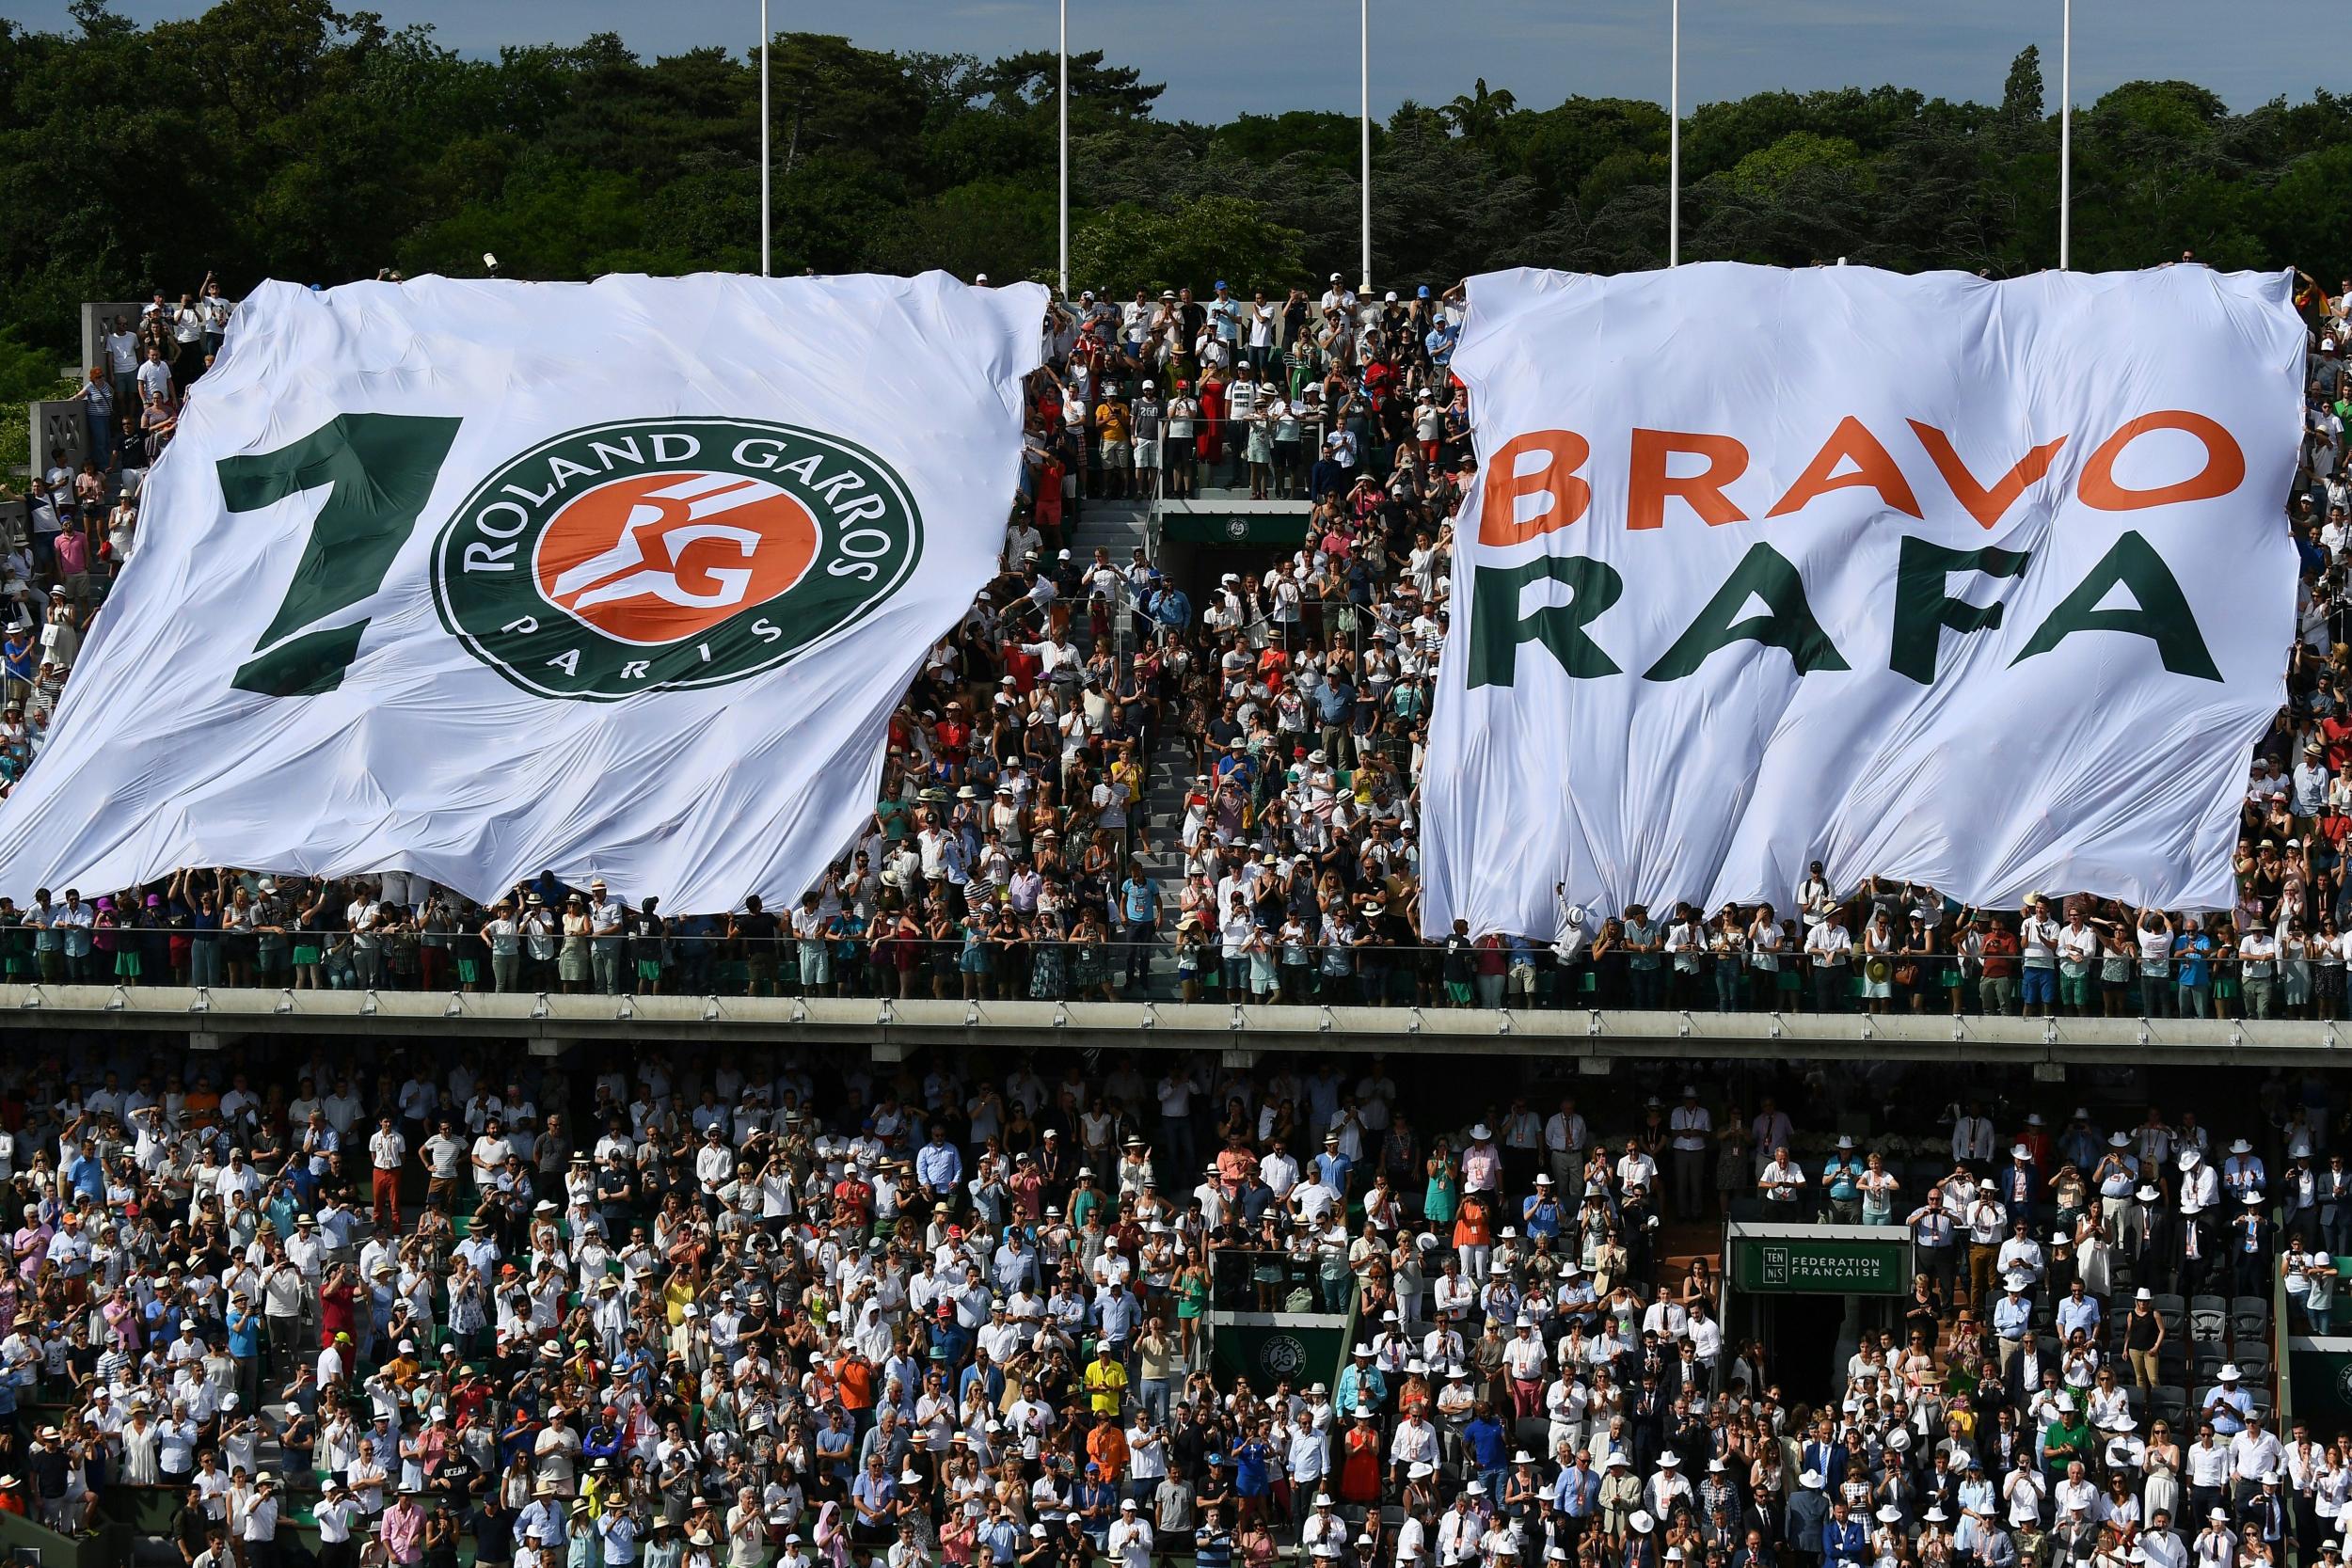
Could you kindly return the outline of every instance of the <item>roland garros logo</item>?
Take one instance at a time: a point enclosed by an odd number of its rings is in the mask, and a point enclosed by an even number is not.
[[[907,581],[921,553],[921,518],[898,475],[868,451],[816,431],[744,420],[684,418],[611,422],[566,433],[506,462],[479,484],[440,534],[434,556],[434,594],[444,622],[473,654],[525,689],[549,697],[612,701],[646,691],[723,685],[779,666],[869,615]]]

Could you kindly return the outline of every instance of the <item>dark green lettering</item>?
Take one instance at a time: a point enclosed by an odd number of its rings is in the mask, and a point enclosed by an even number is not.
[[[1516,566],[1476,566],[1473,578],[1473,631],[1469,653],[1468,688],[1515,685],[1517,649],[1521,642],[1540,641],[1571,677],[1591,678],[1620,673],[1620,667],[1581,629],[1617,602],[1624,591],[1623,578],[1605,562],[1590,558],[1543,555]],[[1524,589],[1547,578],[1568,586],[1571,601],[1564,605],[1546,605],[1524,616],[1519,609]]]
[[[1890,668],[1924,685],[1935,678],[1941,631],[1947,628],[1964,634],[1999,627],[2006,608],[1999,602],[1980,606],[1947,594],[1949,574],[1966,572],[2010,578],[2022,573],[2031,553],[1989,546],[1973,550],[1953,548],[1914,535],[1902,538],[1896,590]]]
[[[2057,647],[2067,637],[2082,631],[2114,631],[2144,637],[2154,642],[2166,670],[2173,673],[2217,682],[2222,679],[2177,579],[2151,545],[2137,531],[2125,531],[2082,582],[2046,618],[2011,665]],[[2137,609],[2099,610],[2100,601],[2119,583],[2129,590]]]
[[[423,510],[461,421],[453,418],[362,413],[342,415],[282,448],[221,460],[216,466],[225,506],[231,514],[256,510],[297,493],[326,486],[328,495],[314,518],[285,597],[232,686],[272,697],[308,695],[335,689],[355,655],[366,619],[341,627],[320,628],[315,625],[375,594]]]
[[[1792,563],[1767,544],[1757,543],[1749,551],[1683,634],[1644,677],[1654,682],[1679,679],[1695,673],[1713,652],[1735,641],[1751,641],[1789,653],[1798,674],[1850,669],[1811,610],[1800,576]],[[1770,611],[1735,622],[1730,619],[1753,595],[1761,599]]]

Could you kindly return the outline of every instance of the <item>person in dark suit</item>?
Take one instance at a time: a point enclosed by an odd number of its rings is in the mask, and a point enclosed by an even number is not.
[[[2157,1189],[2144,1186],[2141,1190],[2144,1228],[2133,1261],[2134,1278],[2157,1293],[2171,1293],[2178,1279],[2178,1254],[2177,1219],[2163,1203]]]
[[[1777,1568],[1777,1558],[1769,1544],[1770,1536],[1763,1528],[1751,1525],[1743,1532],[1741,1543],[1733,1552],[1729,1560],[1729,1568]]]
[[[2216,1259],[2221,1243],[2211,1218],[2202,1212],[2193,1214],[2181,1214],[2176,1225],[2178,1292],[2185,1296],[2204,1293],[2209,1278],[2226,1278],[2223,1260]]]
[[[1812,1435],[1802,1447],[1799,1464],[1800,1470],[1816,1472],[1823,1478],[1823,1490],[1832,1495],[1836,1494],[1842,1485],[1846,1468],[1846,1450],[1844,1446],[1832,1440],[1830,1425],[1824,1420],[1817,1425]]]
[[[1860,1519],[1851,1516],[1844,1500],[1840,1498],[1832,1504],[1831,1515],[1821,1528],[1823,1568],[1862,1568],[1870,1557],[1867,1532]]]
[[[2004,1378],[2005,1397],[2010,1407],[2022,1412],[2028,1410],[2034,1395],[2056,1387],[2060,1369],[2057,1359],[2042,1354],[2038,1338],[2028,1337],[2011,1360]]]

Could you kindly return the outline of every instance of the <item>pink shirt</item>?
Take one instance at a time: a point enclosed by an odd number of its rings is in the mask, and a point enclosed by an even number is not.
[[[425,1516],[422,1510],[412,1505],[397,1504],[384,1513],[381,1525],[381,1539],[388,1555],[393,1562],[405,1564],[420,1561],[421,1558],[421,1538]]]

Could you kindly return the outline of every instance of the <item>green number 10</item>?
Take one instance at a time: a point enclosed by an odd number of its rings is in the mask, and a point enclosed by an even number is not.
[[[216,465],[224,499],[230,513],[252,512],[304,491],[326,486],[328,494],[313,523],[284,600],[231,683],[234,688],[271,697],[305,696],[336,689],[356,655],[368,617],[330,627],[318,625],[376,593],[427,501],[461,421],[452,418],[365,413],[342,415],[305,436],[273,451],[225,458]]]

